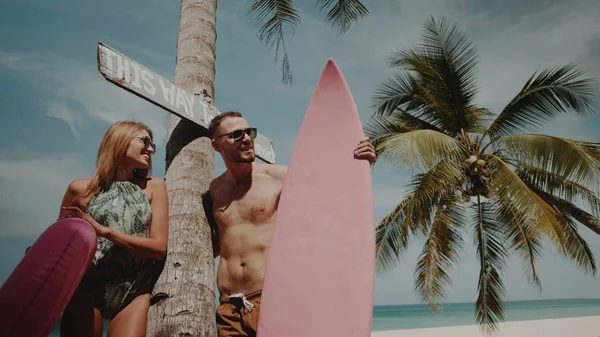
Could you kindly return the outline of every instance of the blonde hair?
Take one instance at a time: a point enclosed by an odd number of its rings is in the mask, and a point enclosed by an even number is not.
[[[147,131],[151,138],[153,135],[151,129],[147,126],[141,123],[133,121],[120,121],[111,125],[105,134],[100,144],[96,161],[96,171],[84,195],[85,196],[95,196],[97,193],[110,187],[111,183],[117,179],[119,174],[123,172],[122,162],[127,152],[131,140],[139,131]],[[134,179],[143,179],[149,177],[152,167],[152,162],[150,157],[148,168],[140,170],[134,170]]]

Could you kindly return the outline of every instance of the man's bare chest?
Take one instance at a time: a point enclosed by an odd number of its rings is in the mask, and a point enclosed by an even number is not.
[[[214,201],[214,217],[219,227],[228,226],[244,223],[249,224],[263,224],[271,221],[277,210],[281,188],[281,184],[274,182],[259,182],[252,183],[252,186],[245,189],[227,188],[221,189]]]

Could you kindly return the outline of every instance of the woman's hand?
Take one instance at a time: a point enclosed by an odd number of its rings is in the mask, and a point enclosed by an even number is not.
[[[62,218],[77,217],[83,219],[91,225],[99,237],[105,237],[109,230],[109,228],[103,226],[97,222],[94,218],[77,207],[62,207],[62,210],[69,212],[66,216]]]

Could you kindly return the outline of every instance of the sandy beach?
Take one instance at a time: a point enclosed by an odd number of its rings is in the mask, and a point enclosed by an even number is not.
[[[372,332],[371,337],[480,337],[535,337],[539,336],[548,337],[600,337],[600,316],[553,319],[548,319],[525,321],[506,322],[501,325],[498,332],[488,336],[481,332],[478,326],[466,326],[446,327],[419,329],[384,331],[378,331]]]

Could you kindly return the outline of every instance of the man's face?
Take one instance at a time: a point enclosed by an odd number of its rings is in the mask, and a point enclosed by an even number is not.
[[[213,141],[213,146],[222,156],[225,161],[236,163],[250,163],[255,160],[254,145],[253,140],[247,132],[243,132],[240,138],[236,139],[232,137],[232,133],[239,130],[246,130],[250,128],[250,126],[244,118],[238,117],[228,117],[221,121]]]

